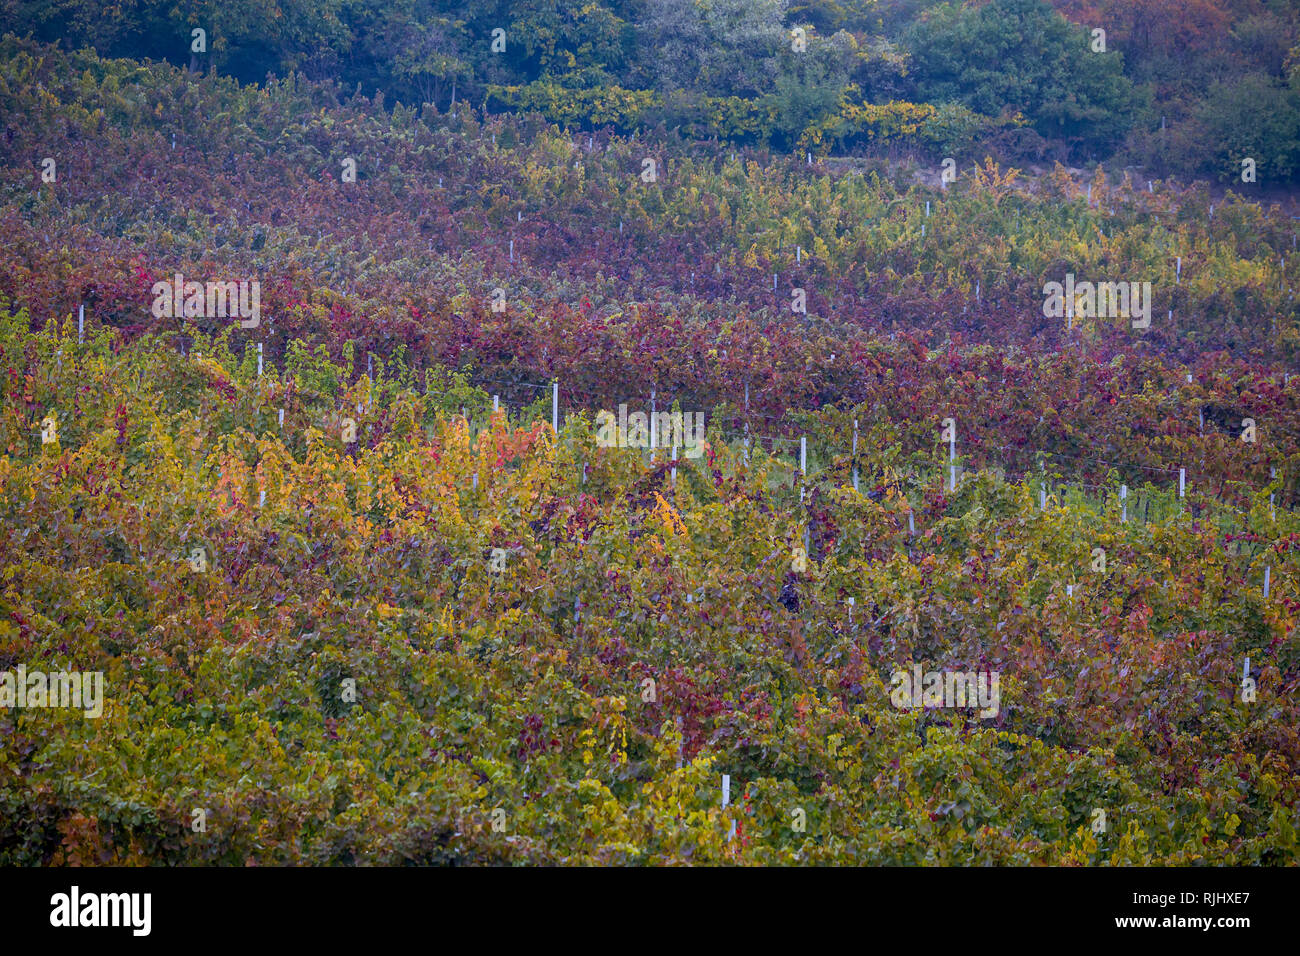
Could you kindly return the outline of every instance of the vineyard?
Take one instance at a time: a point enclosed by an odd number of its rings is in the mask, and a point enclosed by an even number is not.
[[[980,154],[960,157],[955,182],[933,185],[918,162],[702,139],[607,117],[579,130],[595,106],[551,117],[541,90],[505,85],[480,102],[414,109],[293,75],[258,86],[149,61],[103,58],[9,35],[0,41],[0,670],[103,672],[104,713],[0,707],[0,865],[313,864],[1295,864],[1300,857],[1300,257],[1291,205],[1119,169],[1025,171]],[[1043,287],[1067,277],[1151,283],[1150,327],[1083,309],[1047,316]],[[260,282],[260,315],[254,324],[154,308],[172,278]],[[897,672],[998,673],[994,710],[897,704]],[[852,117],[924,144],[937,119],[898,107]],[[623,407],[647,415],[648,442],[603,440],[598,419]],[[654,414],[703,414],[702,444],[661,441]]]

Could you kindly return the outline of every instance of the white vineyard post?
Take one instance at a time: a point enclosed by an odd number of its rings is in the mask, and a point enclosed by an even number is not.
[[[722,807],[725,809],[730,803],[730,775],[724,774],[722,777]],[[735,832],[735,822],[732,821],[728,834],[729,841],[734,838]]]
[[[655,413],[656,391],[652,388],[650,399],[650,404],[651,410],[649,422],[649,440],[650,458],[651,462],[655,461],[656,439],[656,424]]]
[[[800,442],[800,501],[802,502],[804,498],[804,479],[806,476],[806,437],[801,435]]]
[[[955,492],[957,476],[957,470],[955,450],[955,435],[956,429],[954,421],[954,426],[950,433],[949,446],[950,444],[950,479],[949,490]]]

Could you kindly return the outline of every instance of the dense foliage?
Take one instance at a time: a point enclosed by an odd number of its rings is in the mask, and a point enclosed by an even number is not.
[[[1035,158],[1136,162],[1161,173],[1212,175],[1240,183],[1240,160],[1248,156],[1259,162],[1259,185],[1293,181],[1300,167],[1300,19],[1291,0],[877,0],[593,0],[589,2],[482,0],[291,0],[101,3],[84,0],[17,0],[0,6],[0,30],[114,56],[157,59],[255,82],[296,73],[413,106],[456,112],[458,105],[526,106],[573,126],[646,130],[661,124],[690,135],[782,150],[804,150],[829,126],[855,133],[835,139],[837,151],[915,150],[933,158],[965,156],[963,139],[929,135],[901,141],[866,134],[854,122],[855,111],[885,108],[960,112],[966,133],[978,141],[977,159],[990,152],[1012,162]],[[1267,124],[1241,121],[1267,109]]]
[[[0,713],[0,858],[7,862],[439,862],[1278,863],[1296,860],[1299,519],[1256,494],[1239,508],[1147,487],[1122,523],[1114,488],[1055,487],[1043,508],[1036,483],[970,473],[948,494],[941,470],[905,466],[908,451],[936,458],[934,443],[864,441],[854,461],[821,453],[800,482],[788,455],[772,457],[712,428],[706,457],[673,462],[595,446],[588,417],[570,416],[559,437],[530,415],[466,422],[456,411],[475,391],[440,380],[423,390],[397,365],[350,384],[344,368],[296,347],[284,376],[198,337],[187,357],[150,336],[128,345],[107,329],[78,344],[72,323],[31,332],[21,312],[4,316],[0,348],[5,377],[0,665],[103,670],[110,704],[99,721],[66,711]],[[960,712],[896,710],[889,702],[889,673],[916,660],[928,667],[993,668],[1002,672],[1001,712],[990,722]],[[1243,704],[1237,686],[1243,657],[1259,672],[1259,699]],[[339,419],[357,409],[358,443],[341,441]],[[720,772],[735,780],[736,803],[719,808]],[[60,440],[41,444],[40,421],[56,413]],[[198,546],[211,564],[199,574],[185,560]],[[1107,810],[1108,831],[1092,832],[1095,809]],[[861,495],[848,485],[849,464],[861,470]],[[207,811],[205,831],[192,832],[193,810]],[[1105,573],[1095,572],[1094,547],[1109,555]],[[504,571],[492,572],[492,548],[505,552]]]
[[[10,38],[0,41],[0,566],[0,668],[102,670],[109,702],[100,720],[69,710],[0,709],[0,863],[1295,863],[1299,785],[1300,401],[1293,223],[1282,209],[1098,171],[1086,182],[1061,169],[1030,182],[998,162],[967,162],[945,190],[894,164],[791,161],[760,149],[695,143],[619,116],[671,106],[671,80],[553,97],[557,109],[602,109],[603,131],[575,135],[537,117],[398,108],[296,77],[262,87]],[[976,135],[969,108],[837,100],[844,113],[805,142]],[[625,404],[709,413],[703,456],[597,446],[595,412]],[[261,281],[262,324],[155,316],[151,288],[174,276]],[[894,707],[891,673],[912,666],[1000,672],[999,713]],[[1152,321],[1044,315],[1042,287],[1067,274],[1153,283]],[[671,108],[718,113],[757,144],[781,125],[750,102],[761,83],[724,58],[691,65],[717,76],[707,98]],[[532,110],[547,63],[565,56],[568,7],[513,72],[488,77]],[[854,24],[870,3],[800,6],[821,33]],[[313,5],[346,50],[363,5]],[[284,57],[293,18],[261,41],[267,58]],[[551,431],[551,381],[560,383],[560,434]],[[956,477],[940,428],[956,421]],[[732,777],[732,806],[720,807],[721,774]],[[1240,693],[1246,658],[1258,696]]]

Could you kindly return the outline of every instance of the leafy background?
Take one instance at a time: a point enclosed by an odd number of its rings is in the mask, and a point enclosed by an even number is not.
[[[1116,165],[1026,174],[1001,151],[970,146],[949,189],[883,149],[932,151],[948,136],[1040,136],[1056,115],[993,116],[945,54],[896,89],[882,80],[903,48],[878,43],[854,82],[891,98],[821,100],[827,81],[741,72],[747,32],[703,56],[695,98],[639,67],[607,5],[584,7],[586,52],[539,27],[517,59],[402,65],[361,23],[363,5],[288,8],[254,39],[237,26],[272,9],[223,8],[206,73],[141,58],[161,30],[106,9],[100,53],[13,35],[0,40],[0,502],[0,668],[103,670],[109,703],[102,720],[59,709],[0,711],[0,860],[7,864],[488,863],[1290,864],[1296,860],[1299,397],[1293,220],[1262,194],[1130,177]],[[597,408],[706,410],[710,445],[698,460],[595,446]],[[150,286],[177,273],[261,282],[261,327],[153,318]],[[911,666],[1000,671],[1000,715],[891,707],[890,674]],[[1042,285],[1065,275],[1153,282],[1153,321],[1044,318]],[[881,36],[913,36],[911,54],[993,40],[980,25],[998,3],[917,15],[924,4],[880,4]],[[410,83],[458,77],[456,116],[440,87],[416,109],[324,79],[380,63],[411,70]],[[803,9],[829,48],[860,7]],[[577,83],[579,55],[625,59],[601,81]],[[45,8],[65,32],[91,24],[85,5]],[[726,17],[728,5],[662,5],[657,16]],[[1122,74],[1135,90],[1162,77],[1150,53]],[[287,66],[303,71],[251,86],[237,71]],[[958,421],[956,489],[939,427]],[[1240,700],[1245,657],[1259,686],[1255,703]],[[550,383],[560,383],[560,434],[551,431]],[[792,289],[807,290],[808,315],[790,312]],[[206,574],[184,561],[194,546],[210,556]],[[40,422],[53,414],[59,441],[42,444]],[[732,776],[733,806],[720,807],[721,774]],[[659,181],[641,181],[644,158],[658,160]],[[41,181],[42,158],[57,159],[57,181]],[[1129,42],[1158,45],[1133,19]],[[668,107],[691,120],[657,128]],[[1081,107],[1069,123],[1106,122]]]

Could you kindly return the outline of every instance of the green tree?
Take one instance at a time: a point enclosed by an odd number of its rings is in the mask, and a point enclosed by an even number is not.
[[[1278,183],[1292,178],[1300,167],[1300,91],[1293,86],[1285,86],[1262,74],[1251,74],[1239,79],[1214,84],[1196,116],[1200,131],[1198,139],[1206,144],[1210,155],[1206,157],[1206,164],[1225,179],[1240,182],[1243,161],[1248,158],[1255,161],[1257,181]]]
[[[431,103],[440,107],[445,94],[449,108],[456,81],[472,77],[473,67],[467,53],[467,39],[464,22],[444,17],[435,17],[432,22],[408,33],[399,53],[391,60],[394,77],[406,80],[416,91],[421,103]]]
[[[996,0],[977,8],[948,3],[937,8],[907,31],[904,45],[911,51],[913,71],[920,97],[929,102],[956,101],[986,115],[996,115],[1009,109],[1022,112],[1040,135],[1072,145],[1107,146],[1119,140],[1132,124],[1135,99],[1131,83],[1123,76],[1121,56],[1115,52],[1098,53],[1091,50],[1088,30],[1070,24],[1042,0]]]
[[[802,23],[812,23],[821,33],[830,34],[841,29],[852,31],[876,33],[880,31],[880,17],[878,9],[878,0],[792,0],[787,15],[787,22],[792,25]]]
[[[791,47],[789,34],[782,22],[783,0],[664,0],[649,6],[638,24],[639,70],[644,82],[665,90],[686,89],[710,95],[752,96],[769,92],[779,72],[778,58]]]

